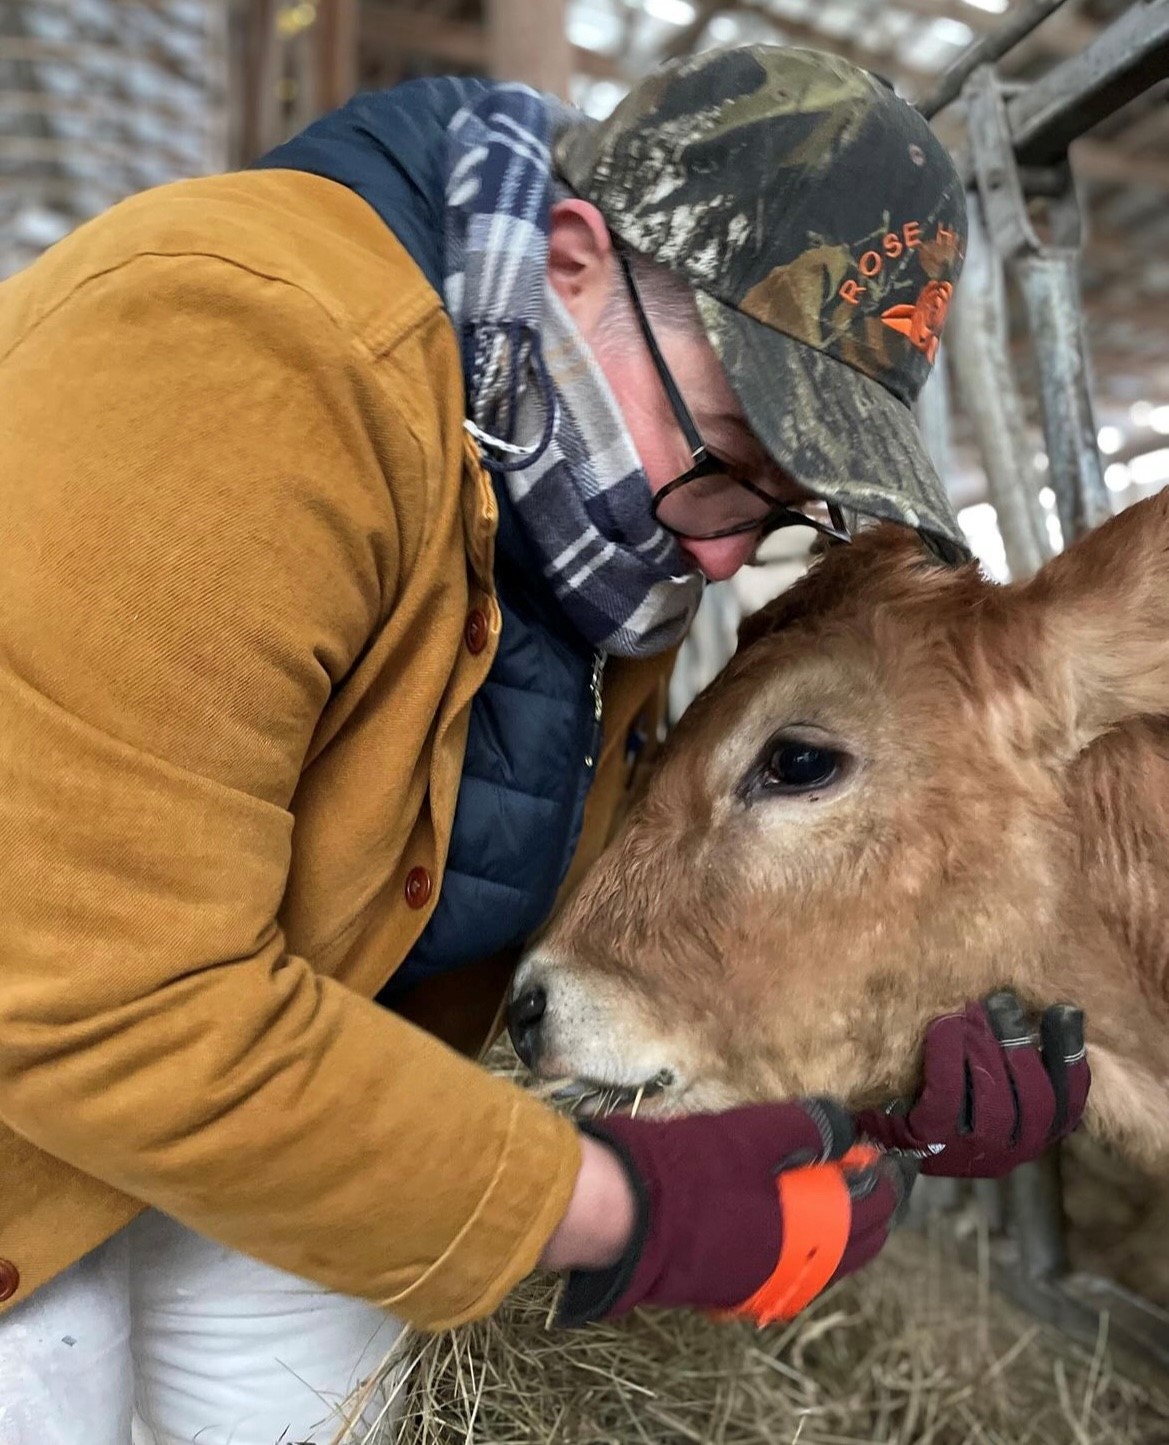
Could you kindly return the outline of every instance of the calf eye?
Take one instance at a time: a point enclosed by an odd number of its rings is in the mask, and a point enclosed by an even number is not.
[[[835,779],[841,768],[841,754],[831,749],[800,742],[788,742],[777,747],[769,757],[762,781],[767,790],[796,791],[807,791],[827,785]]]

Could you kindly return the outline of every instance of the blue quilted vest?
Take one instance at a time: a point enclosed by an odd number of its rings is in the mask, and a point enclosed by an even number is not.
[[[503,621],[499,650],[484,684],[473,699],[466,752],[447,863],[437,907],[421,937],[378,999],[389,1004],[426,977],[466,965],[523,942],[547,918],[573,855],[600,746],[600,657],[571,625],[543,576],[502,485],[496,484],[500,516],[496,545],[495,583]],[[255,163],[261,167],[302,170],[339,182],[359,194],[391,229],[441,296],[443,275],[444,191],[444,129],[457,108],[486,88],[485,81],[441,79],[410,82],[391,90],[360,95]]]

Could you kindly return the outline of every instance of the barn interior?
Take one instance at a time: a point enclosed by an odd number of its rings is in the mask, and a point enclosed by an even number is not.
[[[488,75],[548,90],[598,118],[608,114],[635,81],[665,63],[709,48],[761,42],[829,50],[881,75],[926,112],[969,182],[982,221],[977,275],[918,416],[974,553],[996,581],[1027,576],[1081,532],[1169,484],[1169,0],[380,0],[0,0],[0,279],[14,274],[71,231],[131,194],[179,179],[243,167],[355,93],[433,74]],[[606,1336],[577,1371],[562,1369],[562,1347],[542,1344],[538,1298],[490,1329],[417,1345],[410,1423],[404,1445],[698,1441],[911,1442],[1136,1442],[1169,1441],[1169,1183],[1143,1176],[1081,1143],[1001,1185],[920,1190],[910,1250],[865,1293],[858,1286],[765,1348],[748,1335],[697,1321],[690,1333]],[[670,684],[674,719],[731,656],[740,619],[778,593],[808,565],[808,537],[779,532],[741,576],[709,587]],[[916,1344],[892,1359],[876,1348],[881,1334],[920,1343],[926,1298],[938,1333],[939,1269],[961,1271],[961,1308],[992,1323],[954,1341],[966,1375],[947,1357],[934,1383],[913,1374]],[[1015,1381],[1015,1434],[996,1404],[979,1416],[979,1379]],[[554,1375],[560,1383],[547,1411],[482,1403],[533,1392]],[[909,1299],[897,1293],[905,1270],[920,1265],[933,1282]],[[663,1385],[654,1392],[632,1362],[639,1347]],[[861,1319],[869,1344],[834,1348]],[[723,1384],[712,1383],[697,1356],[714,1351]],[[931,1388],[955,1396],[943,1409],[922,1403]],[[669,1405],[669,1389],[688,1395],[685,1410]],[[606,1376],[604,1410],[592,1393]]]

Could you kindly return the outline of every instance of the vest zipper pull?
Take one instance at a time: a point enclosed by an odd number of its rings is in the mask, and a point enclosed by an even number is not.
[[[585,758],[586,767],[594,767],[599,739],[603,707],[602,694],[602,682],[607,656],[603,651],[598,650],[594,656],[590,686],[594,708],[594,727],[592,744]]]

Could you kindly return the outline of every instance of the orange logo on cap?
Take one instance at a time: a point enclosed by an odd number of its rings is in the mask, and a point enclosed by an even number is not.
[[[914,305],[902,304],[891,307],[882,313],[881,319],[884,324],[906,336],[914,347],[925,353],[931,365],[935,359],[940,343],[940,335],[953,294],[953,286],[950,282],[931,280],[926,284]]]

